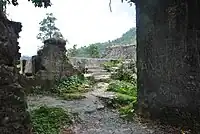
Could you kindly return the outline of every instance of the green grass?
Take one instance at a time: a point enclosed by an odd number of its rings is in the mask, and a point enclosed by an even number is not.
[[[65,126],[68,126],[73,123],[72,122],[69,115],[66,111],[61,108],[50,107],[44,106],[39,107],[39,108],[32,111],[31,112],[31,119],[33,127],[33,130],[34,134],[59,134],[61,129]]]
[[[137,90],[136,85],[128,82],[116,80],[115,80],[111,82],[110,81],[107,91],[109,91],[116,92],[117,94],[115,98],[112,101],[110,105],[118,109],[119,109],[120,115],[127,118],[133,117],[133,115],[135,110],[134,109],[136,105],[137,101]]]

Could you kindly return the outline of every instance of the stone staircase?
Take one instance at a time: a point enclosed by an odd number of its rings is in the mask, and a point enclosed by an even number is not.
[[[111,76],[111,72],[107,72],[103,67],[95,66],[91,67],[88,67],[88,73],[84,75],[86,76],[84,77],[92,77],[93,80],[94,78],[95,83],[96,83],[92,92],[92,95],[100,99],[101,101],[106,102],[109,100],[115,99],[113,98],[117,95],[115,94],[117,93],[111,92],[106,91],[108,87],[109,84],[108,84],[111,79],[110,76]]]
[[[92,78],[96,81],[94,82],[108,82],[110,79],[110,74],[111,76],[110,72],[107,72],[106,69],[105,71],[103,67],[95,66],[91,66],[93,67],[86,67],[88,68],[87,72],[89,73],[85,74],[85,77],[94,77]]]

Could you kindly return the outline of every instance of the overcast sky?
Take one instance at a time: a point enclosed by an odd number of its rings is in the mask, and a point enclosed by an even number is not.
[[[70,44],[67,45],[67,48],[71,47],[75,44],[78,44],[78,47],[86,45],[91,43],[102,42],[115,39],[121,36],[125,32],[129,30],[130,28],[135,27],[135,6],[130,7],[128,3],[121,3],[121,0],[112,0],[112,8],[113,12],[110,12],[109,7],[109,0],[52,0],[53,5],[49,8],[45,9],[41,8],[35,8],[33,4],[27,0],[18,0],[20,5],[16,7],[10,6],[12,5],[8,6],[7,11],[9,16],[8,17],[14,21],[22,22],[23,27],[20,36],[21,36],[19,40],[21,49],[20,50],[21,54],[31,56],[36,54],[38,47],[42,45],[41,41],[37,40],[36,37],[39,31],[39,22],[44,18],[46,13],[52,12],[57,19],[56,25],[61,31],[65,38],[69,40]]]

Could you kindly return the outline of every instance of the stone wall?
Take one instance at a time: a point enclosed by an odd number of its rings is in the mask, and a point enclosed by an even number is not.
[[[136,45],[117,45],[115,46],[111,46],[106,48],[105,53],[104,59],[105,58],[110,58],[121,59],[119,58],[128,59],[132,59],[136,60]]]
[[[19,60],[20,56],[18,43],[17,39],[19,38],[19,31],[20,33],[22,27],[21,23],[10,21],[0,12],[0,108],[1,106],[0,113],[0,133],[3,134],[29,134],[31,133],[31,129],[29,115],[27,111],[26,113],[27,106],[25,98],[24,89],[20,86],[19,81],[19,76],[18,71],[16,67],[17,61]]]
[[[80,72],[74,68],[69,62],[68,58],[66,56],[66,47],[65,49],[66,42],[63,40],[51,39],[44,41],[44,46],[47,46],[42,49],[42,53],[40,55],[38,52],[38,58],[40,58],[40,63],[42,68],[41,69],[45,71],[47,76],[48,76],[47,79],[59,79],[62,77],[74,75],[75,74]],[[37,74],[40,72],[36,72]],[[35,67],[37,66],[36,64]]]
[[[193,119],[200,119],[200,54],[199,56],[200,50],[200,21],[199,17],[200,9],[200,1],[194,0],[182,0],[178,1],[172,0],[167,0],[163,1],[159,0],[151,1],[153,0],[137,0],[136,5],[137,38],[137,52],[138,86],[138,94],[139,110],[141,107],[141,111],[149,111],[152,117],[157,117],[170,120],[170,116],[173,122],[179,122],[175,119],[187,119],[187,125],[192,124]],[[182,124],[183,120],[181,120]]]
[[[37,55],[32,57],[31,59],[26,61],[25,69],[24,74],[27,76],[34,76],[34,79],[30,79],[32,83],[37,84],[44,86],[44,88],[48,88],[53,86],[51,85],[54,84],[55,80],[58,80],[62,78],[62,77],[66,77],[80,73],[82,73],[80,71],[76,69],[70,64],[68,59],[66,56],[66,49],[65,47],[66,43],[64,40],[58,39],[49,39],[44,42],[44,47],[39,50]],[[31,83],[29,82],[28,82],[29,84]]]
[[[76,67],[82,66],[82,68],[94,67],[98,67],[102,65],[103,63],[108,62],[112,60],[120,60],[117,58],[118,59],[110,58],[86,58],[82,57],[84,58],[78,57],[70,57],[69,60],[72,65]],[[130,59],[123,59],[123,61],[131,62],[130,61],[132,60]]]

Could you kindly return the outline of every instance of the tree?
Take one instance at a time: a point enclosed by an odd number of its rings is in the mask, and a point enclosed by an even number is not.
[[[53,13],[47,13],[45,18],[39,23],[40,25],[40,31],[38,35],[37,34],[37,39],[39,39],[44,42],[46,40],[52,38],[59,38],[63,39],[63,36],[60,31],[55,25],[55,21],[57,20],[53,15]]]
[[[95,58],[99,58],[100,56],[99,49],[98,51],[98,46],[94,44],[91,44],[88,48],[88,52],[90,56],[90,57]]]
[[[67,53],[69,57],[75,57],[76,56],[78,52],[77,49],[77,45],[76,44],[72,46],[74,47],[70,49],[69,48]]]

